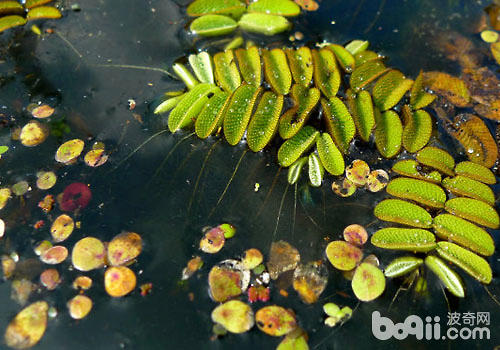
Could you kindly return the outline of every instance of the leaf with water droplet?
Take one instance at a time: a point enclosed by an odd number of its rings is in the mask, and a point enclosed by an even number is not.
[[[189,63],[195,74],[198,80],[202,83],[207,83],[214,84],[214,77],[212,61],[211,57],[208,53],[204,51],[197,54],[193,54],[189,55],[188,59]]]
[[[403,129],[401,121],[397,113],[391,110],[381,113],[376,108],[375,113],[376,128],[375,126],[375,142],[378,150],[383,157],[387,158],[391,158],[397,155],[401,149]]]
[[[410,153],[414,153],[418,151],[428,143],[432,133],[432,120],[429,114],[423,110],[419,110],[412,112],[407,104],[403,108],[402,113],[405,125],[404,126],[402,140],[404,148]]]
[[[375,117],[373,104],[371,96],[368,91],[364,90],[360,91],[359,93],[355,94],[349,89],[346,94],[347,96],[347,102],[348,106],[353,118],[357,131],[359,135],[363,141],[368,142],[373,129],[375,125]]]
[[[262,150],[271,140],[275,134],[278,124],[284,101],[283,95],[279,95],[271,91],[266,91],[262,96],[255,112],[251,118],[247,130],[247,141],[250,149],[255,152]]]
[[[261,59],[258,47],[254,46],[251,46],[245,49],[242,48],[235,50],[235,54],[238,63],[239,69],[243,78],[247,83],[258,86],[262,83],[262,74]]]
[[[418,162],[412,159],[404,159],[406,160],[401,160],[397,162],[393,165],[392,169],[395,173],[406,176],[439,184],[441,183],[441,177],[440,173],[436,171],[428,172],[424,172]]]
[[[316,145],[317,149],[320,160],[323,165],[328,172],[333,175],[340,175],[344,172],[345,166],[344,159],[342,154],[335,145],[331,137],[328,133],[323,133],[317,138]]]
[[[244,31],[267,35],[270,36],[289,30],[291,28],[291,24],[285,17],[281,16],[268,14],[258,13],[247,13],[242,16],[238,23],[239,27]]]
[[[288,48],[284,50],[287,56],[291,72],[295,83],[299,84],[305,87],[309,86],[313,75],[313,67],[312,54],[311,50],[306,45],[297,49]]]
[[[340,77],[340,72],[333,52],[327,48],[323,48],[319,50],[312,50],[313,65],[314,69],[313,70],[314,82],[317,88],[330,100],[334,98],[339,90],[341,78]]]
[[[314,127],[310,126],[305,126],[293,137],[285,141],[281,146],[278,151],[278,161],[281,166],[286,167],[290,166],[293,163],[305,152],[311,147],[313,146],[319,133]]]
[[[270,50],[262,50],[262,56],[264,67],[265,79],[276,93],[283,95],[287,95],[290,90],[292,80],[292,76],[287,61],[285,52],[281,49],[278,48]]]
[[[448,200],[445,204],[445,210],[452,214],[492,229],[497,229],[500,225],[500,220],[497,211],[489,205],[481,201],[474,199],[462,197],[458,197]]]
[[[442,149],[436,147],[428,146],[419,151],[416,156],[417,161],[422,164],[429,167],[436,169],[444,174],[450,176],[454,176],[454,172],[455,162],[453,158],[449,153]]]
[[[224,91],[219,90],[211,97],[201,111],[195,123],[195,131],[198,137],[202,139],[206,138],[215,132],[222,124],[225,111],[231,99],[231,95]]]
[[[385,74],[377,81],[372,90],[373,102],[381,111],[385,111],[395,106],[403,97],[413,84],[413,80],[406,78],[399,70],[391,70]]]
[[[331,44],[326,47],[333,52],[334,52],[335,56],[340,64],[344,71],[348,73],[352,72],[355,66],[355,60],[353,54],[348,50],[342,46],[340,45],[335,44]]]
[[[363,63],[356,61],[356,67],[351,75],[350,80],[350,85],[352,89],[356,92],[360,90],[373,81],[389,70],[380,59],[371,59]],[[378,56],[375,52],[375,56],[378,58]]]
[[[236,63],[233,50],[225,50],[227,51],[216,53],[213,58],[214,59],[215,73],[215,78],[218,86],[222,88],[225,92],[231,93],[235,91],[241,84],[241,77],[238,69]]]
[[[430,231],[422,229],[396,228],[390,228],[384,228],[377,231],[371,238],[371,243],[379,248],[419,252],[428,252],[436,248],[435,237]]]
[[[443,208],[446,200],[446,195],[442,188],[435,184],[420,180],[400,177],[390,181],[387,187],[387,193],[396,197],[412,200],[430,207],[437,208]]]
[[[484,166],[470,161],[464,161],[457,164],[455,168],[455,172],[457,175],[461,175],[472,179],[478,181],[491,185],[496,183],[496,179],[495,176],[491,170]]]
[[[493,206],[495,202],[495,196],[493,192],[490,187],[482,183],[472,179],[459,175],[452,178],[448,177],[442,180],[443,187],[454,194],[461,196],[464,196],[484,201],[486,203]]]
[[[317,104],[321,95],[319,90],[316,88],[308,88],[298,84],[293,84],[291,92],[291,96],[294,103],[294,106],[286,111],[279,119],[279,134],[283,139],[287,139],[295,135],[307,121],[311,111]]]
[[[338,97],[335,97],[329,100],[321,98],[321,104],[323,108],[324,118],[328,132],[341,152],[346,155],[349,149],[350,143],[354,137],[356,130],[354,122],[346,106]]]
[[[288,0],[260,0],[253,2],[248,6],[247,11],[250,13],[262,13],[275,15],[279,15],[289,17],[294,17],[300,15],[300,7],[292,1]]]
[[[405,201],[397,199],[386,199],[379,203],[374,210],[374,214],[378,219],[386,221],[399,223],[405,225],[423,228],[428,228],[432,227],[432,217],[425,209],[415,204]]]

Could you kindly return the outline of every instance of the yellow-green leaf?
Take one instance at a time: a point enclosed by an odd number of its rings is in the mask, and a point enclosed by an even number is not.
[[[484,166],[470,161],[464,161],[457,164],[455,168],[455,174],[460,175],[491,185],[496,183],[496,179],[495,176],[491,170]]]
[[[314,144],[319,133],[314,127],[307,125],[300,130],[295,136],[285,141],[281,146],[278,151],[278,161],[281,167],[288,167],[293,163],[306,151]]]
[[[383,228],[374,233],[371,238],[371,243],[375,246],[386,249],[399,250],[418,252],[427,252],[436,248],[435,237],[430,231],[422,229],[398,228],[390,228]]]
[[[287,139],[295,135],[307,121],[311,110],[315,107],[319,100],[321,94],[317,88],[308,88],[298,84],[294,84],[292,87],[291,96],[294,103],[294,106],[285,112],[281,117],[279,121],[279,134],[283,139]]]
[[[288,172],[287,179],[289,183],[289,184],[294,184],[299,180],[301,172],[303,167],[308,161],[308,157],[302,157],[296,161],[289,167]]]
[[[258,13],[263,13],[275,15],[279,15],[289,17],[294,17],[300,15],[300,7],[294,2],[290,0],[260,0],[251,3],[248,7],[248,12],[251,13],[255,12]]]
[[[375,105],[382,111],[388,110],[393,107],[402,99],[405,94],[411,87],[414,81],[406,78],[400,71],[394,70],[390,70],[379,79],[374,86],[372,91],[373,101]]]
[[[335,97],[340,86],[340,72],[333,52],[326,48],[323,48],[319,50],[312,50],[313,64],[314,68],[313,73],[315,86],[328,98],[331,99]]]
[[[482,183],[466,177],[458,175],[453,178],[447,178],[443,179],[442,184],[447,190],[457,195],[462,196],[468,197],[476,199],[481,200],[490,205],[494,205],[495,201],[495,197],[493,192],[490,187]]]
[[[483,202],[476,199],[462,197],[458,197],[448,200],[445,204],[445,210],[452,214],[489,228],[496,229],[500,227],[500,221],[498,213],[493,207]]]
[[[208,14],[222,14],[229,15],[235,18],[239,17],[245,12],[246,8],[242,2],[238,0],[194,0],[187,8],[187,14],[192,17],[196,17]]]
[[[24,13],[24,9],[22,5],[18,2],[16,1],[7,0],[3,1],[0,1],[0,16],[11,15],[20,15]]]
[[[358,91],[370,83],[389,70],[380,59],[373,59],[359,64],[356,61],[356,67],[351,75],[350,80],[350,85],[352,89],[356,92]]]
[[[41,7],[36,7],[29,10],[27,14],[26,18],[29,22],[31,20],[42,19],[57,19],[62,17],[61,13],[57,8],[49,6],[39,6]]]
[[[437,276],[448,290],[454,295],[461,298],[465,297],[465,289],[462,280],[458,274],[453,270],[443,261],[439,258],[435,256],[427,256],[425,259],[425,263],[428,268]]]
[[[392,168],[393,171],[401,175],[440,184],[442,179],[440,173],[436,171],[428,172],[424,172],[418,162],[412,159],[408,159],[404,160],[401,160],[395,163]]]
[[[219,87],[226,91],[230,93],[236,90],[241,84],[241,79],[240,74],[236,65],[233,50],[226,50],[226,51],[218,53],[214,55],[215,75],[216,80]]]
[[[446,195],[442,188],[435,184],[420,180],[409,178],[400,177],[390,181],[386,189],[389,194],[400,198],[412,200],[430,207],[437,208],[443,208],[446,200]]]
[[[284,99],[283,95],[279,95],[271,91],[266,91],[263,95],[257,107],[256,111],[252,117],[248,126],[247,133],[247,141],[250,149],[255,152],[259,151],[267,145],[275,134],[277,129],[279,119],[283,106]]]
[[[268,14],[258,13],[247,13],[242,16],[238,23],[240,28],[248,32],[252,32],[270,36],[289,30],[291,28],[291,24],[285,17],[281,16]]]
[[[241,48],[236,50],[235,53],[240,71],[243,78],[247,83],[259,86],[262,81],[262,75],[261,60],[259,50],[256,46],[252,46],[245,49]]]
[[[375,140],[376,146],[381,155],[386,158],[391,158],[397,155],[401,148],[403,129],[401,121],[396,112],[392,111],[386,111],[382,113],[375,108],[375,119],[376,123],[375,132]]]
[[[347,49],[340,45],[335,44],[331,44],[326,47],[335,53],[335,55],[338,61],[345,72],[350,73],[354,69],[355,65],[355,61],[354,57]]]
[[[344,154],[348,153],[350,142],[354,137],[356,130],[354,122],[345,104],[338,98],[334,97],[333,99],[327,100],[323,98],[321,100],[321,104],[323,108],[325,122],[329,133],[333,139],[340,151]]]
[[[262,51],[264,66],[264,71],[266,80],[271,86],[273,90],[279,94],[283,95],[287,95],[290,89],[292,80],[292,76],[287,61],[286,56],[283,50],[277,48],[270,50],[264,50]]]
[[[208,101],[201,111],[195,122],[195,131],[198,137],[204,139],[206,138],[216,131],[221,125],[223,120],[224,112],[226,107],[229,103],[230,99],[230,94],[224,91],[218,90]]]
[[[385,276],[391,278],[399,277],[409,273],[413,271],[417,268],[423,264],[423,260],[419,258],[412,256],[407,256],[403,257],[397,258],[390,262],[384,271]]]
[[[415,110],[423,108],[427,106],[435,100],[436,96],[425,91],[423,84],[423,74],[421,70],[420,73],[415,80],[410,93],[410,106]]]
[[[8,16],[2,17],[0,19],[0,32],[11,28],[14,27],[26,24],[26,19],[20,16],[16,15],[12,15]]]
[[[351,112],[357,131],[362,140],[368,142],[373,129],[375,125],[375,118],[374,109],[371,96],[367,90],[363,90],[356,94],[352,93],[352,91],[348,89],[347,96],[347,100],[350,112]]]
[[[415,204],[405,201],[397,199],[386,199],[379,203],[374,210],[374,215],[381,220],[399,223],[405,225],[423,228],[428,228],[432,227],[432,217],[425,209]]]
[[[199,81],[203,83],[209,83],[214,84],[213,66],[212,65],[211,56],[206,52],[199,52],[201,53],[189,55],[188,60],[190,65]]]
[[[417,153],[416,158],[418,162],[426,166],[436,169],[442,173],[450,176],[454,176],[454,172],[455,162],[452,156],[446,151],[436,147],[429,146],[422,149]]]
[[[236,21],[230,17],[223,15],[209,14],[196,18],[190,25],[190,31],[194,34],[208,37],[215,36],[223,35],[231,33],[236,29],[237,25]]]
[[[340,175],[344,172],[345,166],[344,159],[342,154],[335,145],[331,137],[328,133],[322,133],[318,138],[316,143],[318,154],[322,163],[328,172],[333,175]]]
[[[384,292],[385,288],[385,277],[382,271],[377,267],[369,263],[363,263],[355,270],[351,285],[354,293],[359,300],[367,302],[373,300],[377,298]]]
[[[311,50],[306,46],[296,49],[285,49],[286,54],[289,62],[290,68],[294,81],[298,84],[302,85],[306,87],[310,85],[311,80],[313,76],[313,67],[312,54]]]
[[[432,133],[432,120],[429,114],[423,110],[419,110],[412,112],[406,104],[403,108],[403,115],[405,123],[402,136],[403,146],[408,152],[413,153],[418,151],[428,143]]]
[[[308,171],[310,182],[313,187],[320,187],[323,179],[324,172],[324,168],[319,158],[315,153],[311,153],[308,158]]]

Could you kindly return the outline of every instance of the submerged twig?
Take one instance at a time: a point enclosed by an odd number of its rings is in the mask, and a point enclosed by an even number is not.
[[[84,57],[83,56],[70,41],[61,34],[60,35],[59,31],[54,31],[56,35],[68,45],[71,49],[80,59]]]
[[[260,214],[271,194],[275,186],[280,173],[282,168],[280,167],[277,172],[274,178],[270,188],[266,195],[263,202],[256,215],[256,219]]]
[[[135,69],[140,70],[155,71],[163,73],[173,78],[177,78],[176,76],[164,69],[156,67],[151,67],[134,65],[122,64],[95,64],[94,66],[98,67],[107,68],[116,68]]]
[[[281,213],[285,198],[288,190],[289,185],[288,182],[281,200],[278,212],[278,214],[275,227],[273,233],[271,243],[275,241],[275,239],[277,231],[279,224]]]
[[[380,16],[385,5],[386,0],[381,0],[379,7],[373,20],[364,32],[364,34],[367,34],[373,27],[377,21]]]

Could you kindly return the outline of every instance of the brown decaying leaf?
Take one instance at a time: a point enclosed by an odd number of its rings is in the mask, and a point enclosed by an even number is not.
[[[295,268],[300,260],[300,255],[296,248],[292,246],[287,242],[283,241],[272,242],[269,259],[267,266],[269,272],[272,279],[277,279],[280,274],[287,271],[295,269]]]
[[[433,71],[424,73],[424,86],[445,97],[449,102],[458,107],[465,107],[469,105],[470,99],[470,95],[465,83],[461,79],[452,76],[446,73]]]
[[[462,74],[462,78],[470,93],[472,101],[478,103],[474,105],[474,110],[479,114],[484,117],[495,120],[500,121],[500,81],[493,72],[486,67],[482,67],[473,69],[465,68]]]

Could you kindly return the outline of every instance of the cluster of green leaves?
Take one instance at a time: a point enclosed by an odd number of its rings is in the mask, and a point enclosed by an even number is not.
[[[220,52],[212,56],[205,52],[189,55],[190,68],[176,62],[173,69],[186,84],[188,91],[169,98],[156,108],[155,113],[162,113],[172,110],[169,117],[168,126],[171,132],[194,126],[197,136],[203,139],[222,130],[228,144],[235,145],[241,141],[246,131],[246,140],[250,149],[255,152],[260,151],[277,135],[284,140],[278,152],[278,163],[284,167],[292,166],[288,181],[295,183],[302,167],[307,162],[309,169],[309,177],[313,186],[321,186],[325,171],[333,175],[341,175],[345,169],[344,155],[348,155],[351,143],[357,134],[362,141],[369,142],[373,136],[377,148],[383,157],[392,158],[399,154],[403,147],[410,152],[416,152],[427,144],[432,132],[432,121],[430,115],[422,109],[436,98],[423,89],[421,74],[414,83],[397,70],[386,67],[383,57],[367,49],[369,42],[356,40],[346,45],[326,44],[312,50],[308,47],[264,49],[253,46]],[[313,111],[319,110],[326,130],[319,130],[308,123]],[[411,96],[403,109],[403,119],[394,109],[411,89]],[[341,81],[349,81],[350,86],[344,87]],[[285,105],[293,105],[288,110],[282,111]],[[304,158],[304,154],[313,148],[312,152]]]
[[[40,19],[57,19],[62,16],[61,12],[56,8],[51,6],[43,6],[53,0],[28,0],[24,2],[13,0],[6,0],[4,1],[0,1],[0,32],[18,26],[25,25],[28,21]]]
[[[197,17],[190,23],[190,31],[194,34],[208,37],[229,34],[233,32],[238,28],[244,31],[257,33],[267,35],[272,35],[280,33],[290,29],[292,24],[285,17],[294,17],[300,15],[300,7],[294,2],[290,0],[260,0],[253,2],[247,6],[245,3],[239,0],[194,0],[187,8],[187,14],[192,17]]]
[[[399,199],[385,199],[375,207],[374,215],[381,220],[400,224],[405,226],[382,228],[371,237],[372,244],[381,248],[424,253],[424,257],[414,256],[404,256],[395,259],[385,268],[386,277],[397,277],[418,272],[423,263],[433,271],[451,293],[458,297],[465,297],[465,288],[462,279],[445,261],[451,262],[480,282],[486,284],[490,283],[492,276],[492,270],[485,257],[491,256],[495,248],[493,239],[486,229],[497,229],[500,225],[500,219],[494,207],[494,195],[492,189],[488,186],[497,183],[494,174],[487,168],[482,165],[468,161],[461,162],[456,165],[452,156],[444,150],[428,146],[419,151],[414,159],[402,160],[393,165],[393,171],[402,176],[391,180],[387,187],[387,193]],[[442,180],[442,175],[448,176]]]

